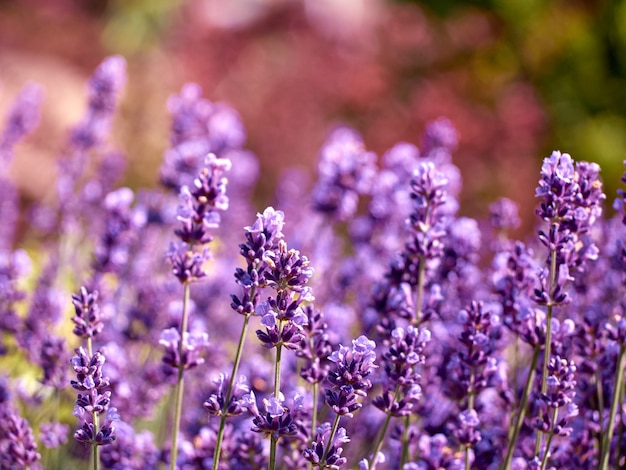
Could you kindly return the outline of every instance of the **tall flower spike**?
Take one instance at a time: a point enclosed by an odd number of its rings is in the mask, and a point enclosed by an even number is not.
[[[10,161],[13,155],[13,147],[21,138],[35,129],[39,123],[40,118],[39,109],[42,98],[42,91],[41,87],[33,83],[29,83],[22,88],[6,118],[3,131],[0,137],[0,160],[3,161],[3,167]]]
[[[101,319],[100,310],[98,303],[98,291],[89,291],[84,285],[78,294],[72,294],[72,301],[75,311],[75,316],[71,318],[75,325],[73,333],[82,339],[92,338],[101,332],[104,326]]]
[[[316,210],[329,215],[337,220],[346,220],[352,217],[356,211],[359,196],[370,193],[376,171],[375,162],[377,157],[374,153],[366,151],[361,137],[354,131],[348,128],[338,128],[329,136],[320,153],[320,160],[318,166],[319,179],[313,191],[313,202]]]
[[[88,81],[88,111],[84,119],[72,132],[72,145],[80,151],[85,151],[101,143],[103,138],[109,131],[111,123],[111,117],[116,107],[118,97],[126,81],[126,60],[121,56],[110,56],[101,63]]]
[[[76,380],[71,381],[72,387],[79,392],[73,414],[79,419],[80,426],[74,434],[74,438],[78,441],[97,447],[111,443],[115,439],[113,423],[119,419],[115,408],[109,408],[111,393],[108,389],[110,384],[108,378],[103,376],[102,367],[105,361],[104,355],[99,351],[92,356],[81,346],[75,350],[76,355],[71,360],[72,367],[76,375]],[[103,423],[99,419],[103,414],[106,419]]]

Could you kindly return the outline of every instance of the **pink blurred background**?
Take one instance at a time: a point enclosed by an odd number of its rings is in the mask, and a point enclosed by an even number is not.
[[[547,116],[532,84],[511,71],[506,54],[499,52],[502,34],[500,22],[487,11],[468,7],[446,17],[436,16],[415,4],[370,0],[251,0],[131,1],[25,0],[0,2],[0,113],[4,114],[17,92],[29,79],[45,87],[42,121],[37,131],[18,146],[11,170],[27,202],[55,196],[50,182],[69,127],[78,121],[85,108],[85,82],[95,67],[108,54],[121,54],[128,60],[128,78],[121,109],[114,123],[114,146],[126,153],[130,166],[124,183],[132,187],[156,186],[160,161],[169,141],[169,118],[166,108],[166,98],[190,81],[199,83],[210,101],[225,101],[239,111],[248,133],[248,147],[260,158],[262,173],[257,192],[258,208],[270,201],[281,170],[295,165],[314,173],[318,150],[332,125],[347,123],[363,134],[366,146],[380,155],[398,141],[419,142],[427,121],[446,115],[458,129],[460,141],[454,160],[463,173],[462,213],[474,216],[486,216],[488,203],[503,195],[519,202],[524,219],[532,217],[536,182],[547,130]]]

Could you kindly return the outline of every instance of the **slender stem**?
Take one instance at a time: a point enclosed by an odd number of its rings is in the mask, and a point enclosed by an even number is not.
[[[275,369],[274,392],[274,396],[278,399],[280,392],[281,368],[282,344],[283,343],[278,343],[276,347],[276,360]]]
[[[174,415],[174,419],[171,443],[170,470],[175,470],[178,450],[177,443],[181,417],[182,411],[182,403],[184,388],[184,364],[182,363],[184,350],[184,337],[187,330],[188,320],[188,308],[190,293],[190,283],[184,283],[183,307],[180,330],[179,353],[179,359],[180,363],[178,369],[178,374],[175,394]]]
[[[601,371],[599,367],[596,370],[595,376],[596,386],[598,401],[598,407],[599,415],[602,417],[604,413],[604,397],[602,384]]]
[[[382,448],[385,436],[392,416],[389,409],[386,414],[386,417],[381,431],[373,454],[368,468],[371,470],[375,469],[377,461],[377,457]],[[397,400],[400,393],[400,386],[397,382],[392,402],[390,406],[390,410]]]
[[[619,419],[618,439],[617,448],[620,449],[617,459],[618,466],[624,470],[624,466],[626,465],[626,461],[622,462],[622,457],[626,457],[626,451],[624,451],[623,441],[624,429],[624,419]],[[622,389],[619,393],[620,397],[618,407],[619,410],[622,410],[624,405],[624,382],[622,382]]]
[[[99,470],[99,448],[98,444],[94,441],[93,446],[92,456],[93,470]],[[97,435],[99,428],[99,417],[97,412],[93,412],[92,416],[94,428],[94,436]],[[92,338],[88,336],[87,341],[87,349],[90,360],[93,356],[93,345]]]
[[[272,433],[270,447],[270,452],[268,468],[270,470],[275,470],[276,460],[277,438]]]
[[[548,367],[551,354],[551,338],[552,330],[553,302],[552,295],[556,278],[556,260],[557,254],[555,250],[551,250],[550,259],[549,284],[548,290],[549,302],[547,306],[546,323],[546,335],[544,357],[542,372],[541,391],[542,393],[546,393],[547,389]],[[542,433],[539,429],[537,432],[535,447],[535,453],[538,454],[541,447]],[[539,413],[539,419],[543,418],[541,409]]]
[[[339,423],[341,415],[337,414],[334,421],[329,438],[327,442],[326,447],[324,451],[323,458],[319,468],[325,468],[326,462],[327,457],[332,445],[333,440],[338,428]]]
[[[315,382],[313,385],[313,406],[311,419],[311,423],[310,442],[313,442],[315,434],[317,418],[318,407],[319,383]]]
[[[421,315],[424,293],[425,273],[426,275],[425,267],[426,261],[424,256],[419,256],[418,261],[419,265],[418,270],[418,274],[416,290],[415,313],[413,320],[413,323],[416,327],[421,321]],[[404,429],[402,439],[401,461],[400,468],[402,468],[409,459],[409,432],[411,416],[409,413],[404,419]]]
[[[554,408],[552,417],[551,422],[551,429],[548,435],[548,439],[547,440],[543,458],[541,464],[540,470],[544,470],[546,467],[550,453],[550,448],[551,444],[554,434],[554,429],[556,422],[558,414],[558,408]]]
[[[475,386],[474,381],[475,383],[475,374],[474,369],[472,366],[470,374],[468,396],[468,410],[470,411],[474,409]],[[466,444],[465,449],[465,470],[470,470],[470,446]]]
[[[220,423],[216,440],[216,446],[214,451],[213,464],[212,470],[216,470],[218,469],[225,426],[227,414],[226,412],[230,402],[234,385],[236,379],[247,334],[248,324],[249,324],[250,314],[245,314],[244,320],[239,340],[234,363],[232,371],[229,379],[229,383],[224,403],[223,409],[221,410]]]
[[[280,389],[280,376],[281,363],[282,347],[282,343],[278,343],[276,347],[276,359],[275,370],[274,391],[274,395],[277,399],[279,397]],[[274,470],[276,462],[276,455],[277,443],[278,439],[272,435],[270,445],[270,457],[269,459],[268,470]],[[282,330],[282,323],[281,328]]]
[[[616,370],[615,383],[611,405],[608,426],[604,436],[602,448],[602,458],[600,468],[602,470],[608,470],[609,466],[611,442],[614,430],[615,418],[618,405],[620,398],[624,372],[624,361],[626,354],[626,345],[622,344],[620,348],[617,366]]]
[[[413,319],[413,324],[417,326],[421,320],[421,314],[423,299],[424,291],[425,269],[425,256],[421,256],[418,258],[419,262],[417,284],[416,288],[417,288],[415,307],[415,316]]]
[[[540,345],[536,345],[533,354],[528,376],[519,407],[519,411],[509,441],[506,458],[503,467],[504,470],[509,470],[511,464],[516,442],[525,417],[527,404],[535,377],[536,373],[536,368],[540,351]]]
[[[408,442],[409,438],[410,416],[411,415],[407,415],[404,419],[404,426],[402,440],[403,444],[402,448],[400,468],[403,468],[405,464],[409,461],[409,449]]]

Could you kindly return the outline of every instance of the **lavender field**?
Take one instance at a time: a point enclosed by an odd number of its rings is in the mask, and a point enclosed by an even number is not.
[[[626,192],[605,195],[599,166],[555,150],[545,158],[528,193],[534,197],[536,231],[525,240],[516,240],[520,219],[516,202],[504,197],[493,201],[483,221],[459,215],[462,174],[453,160],[460,141],[452,121],[443,116],[429,123],[419,142],[399,142],[379,156],[367,149],[359,132],[343,125],[332,129],[320,150],[315,181],[296,168],[282,173],[270,207],[259,207],[253,188],[265,178],[256,156],[246,148],[246,124],[229,104],[214,101],[191,82],[161,105],[170,122],[169,145],[160,167],[158,189],[132,189],[119,185],[127,162],[109,134],[127,78],[125,58],[111,55],[100,64],[87,83],[83,117],[69,129],[50,188],[54,196],[24,207],[6,170],[0,176],[0,282],[1,288],[0,469],[429,469],[626,469],[626,390],[624,383],[626,349]],[[1,167],[8,168],[21,141],[36,135],[43,89],[29,82],[6,111],[0,138]],[[604,174],[614,185],[626,184],[626,175]]]

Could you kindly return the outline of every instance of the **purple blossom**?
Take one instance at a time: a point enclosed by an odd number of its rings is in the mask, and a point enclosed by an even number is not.
[[[69,426],[56,422],[50,422],[40,424],[40,439],[44,446],[49,449],[57,448],[66,443],[68,438]]]
[[[82,339],[92,338],[100,333],[104,326],[102,319],[98,302],[99,291],[89,291],[84,285],[78,294],[72,294],[72,301],[75,311],[75,316],[71,318],[75,325],[73,333]]]
[[[281,399],[273,396],[272,397],[263,399],[264,410],[263,414],[257,409],[255,393],[251,391],[246,398],[248,409],[253,416],[253,421],[252,431],[263,434],[267,437],[277,440],[282,437],[291,437],[295,436],[297,432],[297,428],[295,420],[298,410],[296,409],[292,410],[284,405]]]
[[[318,165],[319,179],[313,191],[313,203],[316,210],[329,215],[338,220],[346,220],[352,217],[356,212],[359,196],[370,193],[376,170],[375,165],[376,155],[365,150],[361,137],[354,131],[348,128],[339,128],[333,131],[322,148]]]
[[[342,456],[343,450],[342,446],[350,441],[344,428],[339,428],[331,443],[327,442],[330,437],[331,431],[331,427],[330,423],[326,422],[317,428],[313,446],[304,451],[304,458],[313,465],[313,469],[326,469],[337,470],[347,463],[347,459]]]
[[[204,363],[204,359],[200,356],[208,346],[208,334],[197,332],[183,332],[183,343],[181,347],[180,342],[181,336],[177,328],[169,328],[162,331],[159,343],[164,349],[163,363],[174,368],[182,368],[186,370],[193,368]]]
[[[112,115],[115,110],[118,98],[126,80],[126,60],[120,56],[112,56],[107,58],[98,66],[88,83],[88,111],[82,122],[72,130],[72,145],[81,151],[85,151],[101,143],[103,139],[109,131]]]
[[[2,415],[2,422],[0,425],[0,468],[12,469],[23,468],[40,468],[38,465],[41,456],[37,451],[37,447],[32,430],[28,422],[15,413],[13,410],[3,410]]]
[[[38,126],[40,118],[39,109],[43,93],[41,87],[33,83],[29,83],[22,88],[15,101],[11,109],[6,117],[3,131],[0,135],[0,158],[5,166],[12,159],[13,153],[13,148],[17,142],[27,134],[31,132]]]
[[[372,382],[368,377],[373,371],[377,367],[376,362],[375,342],[363,335],[352,341],[352,347],[348,347],[340,345],[338,349],[332,352],[328,359],[336,365],[329,371],[328,380],[331,383],[334,390],[341,389],[341,387],[351,387],[350,393],[358,395],[365,396],[367,391],[372,387]],[[348,388],[343,390],[347,392]]]

